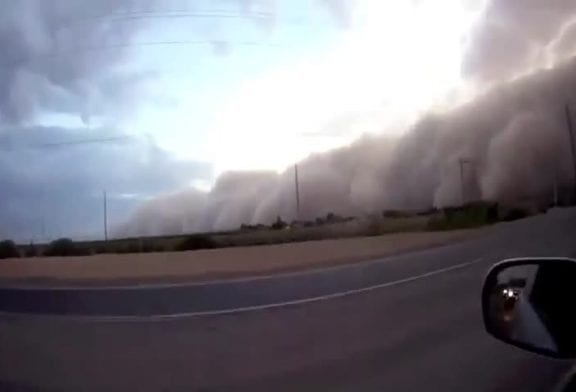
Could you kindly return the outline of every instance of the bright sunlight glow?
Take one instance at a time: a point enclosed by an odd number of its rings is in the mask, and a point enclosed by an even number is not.
[[[401,134],[425,111],[448,108],[469,93],[461,77],[460,69],[466,46],[466,40],[483,9],[483,0],[350,0],[339,3],[349,4],[350,23],[346,28],[327,16],[327,24],[317,27],[322,44],[306,46],[302,31],[278,18],[276,29],[294,45],[270,51],[266,42],[283,42],[272,33],[249,47],[238,45],[227,55],[211,56],[209,51],[197,52],[187,47],[163,56],[155,55],[150,59],[154,65],[161,59],[169,58],[168,71],[158,70],[159,78],[141,93],[153,98],[125,128],[150,135],[161,147],[180,158],[213,163],[215,176],[227,170],[282,170],[306,156],[348,144],[365,134]],[[310,4],[323,5],[330,1],[310,0]],[[330,9],[318,8],[319,12],[330,16]],[[306,27],[314,31],[316,25],[314,20]],[[170,66],[186,65],[176,70]]]
[[[357,2],[352,11],[353,23],[351,28],[342,32],[341,43],[338,48],[294,64],[289,64],[247,82],[229,100],[211,130],[211,135],[214,139],[211,152],[218,172],[227,170],[282,169],[313,152],[322,151],[349,143],[363,133],[397,132],[416,118],[421,112],[441,103],[448,93],[461,87],[460,69],[465,39],[479,11],[466,9],[459,0],[427,1],[389,1],[373,0]],[[330,127],[336,120],[354,118],[345,131],[331,132]]]

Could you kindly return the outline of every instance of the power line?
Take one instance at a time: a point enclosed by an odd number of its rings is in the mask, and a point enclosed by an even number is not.
[[[262,20],[273,19],[278,22],[277,16],[272,13],[266,12],[250,12],[245,14],[228,12],[201,12],[179,11],[141,11],[137,12],[117,13],[112,14],[91,16],[60,21],[60,29],[92,21],[104,20],[121,21],[125,21],[147,19],[191,19],[195,18],[202,19],[260,19]],[[303,20],[294,18],[280,20],[282,23],[301,24]]]
[[[93,20],[108,19],[115,21],[146,19],[155,18],[159,19],[172,18],[207,18],[248,19],[253,18],[264,20],[271,18],[276,22],[295,24],[302,24],[303,18],[285,19],[279,20],[273,13],[261,12],[250,12],[245,15],[240,13],[226,12],[208,12],[170,11],[166,12],[150,11],[141,11],[139,12],[130,12],[91,16],[66,20],[60,22],[60,29],[87,22]],[[132,47],[168,46],[177,45],[212,45],[224,42],[230,47],[241,46],[282,47],[288,46],[286,44],[270,43],[265,43],[253,41],[234,41],[218,39],[196,39],[194,40],[176,40],[113,44],[98,46],[79,48],[69,48],[59,52],[46,53],[42,55],[36,55],[33,59],[46,58],[56,58],[70,55],[74,55],[80,52],[93,52],[127,48]],[[10,67],[18,65],[20,62],[30,60],[27,58],[21,58],[4,63],[0,63],[0,67]]]
[[[58,142],[46,143],[35,145],[32,146],[35,148],[47,148],[56,147],[69,146],[89,144],[94,144],[107,143],[120,141],[124,141],[135,138],[132,136],[117,136],[119,137],[100,138],[94,139],[90,139],[71,141]]]
[[[121,141],[125,141],[136,138],[133,136],[119,136],[117,137],[99,138],[93,139],[89,139],[70,141],[55,142],[43,143],[32,144],[20,146],[19,150],[26,149],[46,149],[62,147],[74,146],[90,144],[95,144],[108,143]],[[5,142],[0,142],[0,146],[9,146],[8,150],[14,150],[14,144],[9,141],[3,141]]]
[[[126,43],[79,48],[71,48],[69,52],[65,51],[44,56],[51,56],[56,57],[71,54],[76,54],[79,50],[83,52],[101,51],[134,47],[164,46],[183,45],[212,45],[221,43],[225,43],[230,46],[256,46],[277,47],[286,46],[275,43],[265,43],[254,41],[234,41],[214,39],[212,40],[178,40],[156,41],[142,42]]]
[[[17,66],[21,61],[44,59],[55,59],[82,53],[97,52],[111,50],[142,47],[169,46],[220,46],[224,45],[231,48],[240,46],[249,47],[268,47],[273,48],[288,47],[289,45],[278,43],[269,43],[253,41],[235,41],[214,39],[210,40],[174,40],[160,41],[138,42],[114,44],[77,48],[70,48],[66,50],[34,56],[32,59],[23,58],[4,63],[0,63],[0,68],[9,68]]]

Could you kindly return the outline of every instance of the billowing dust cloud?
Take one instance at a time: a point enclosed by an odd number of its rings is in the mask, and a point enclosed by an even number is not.
[[[358,215],[388,209],[416,209],[460,204],[463,200],[462,183],[466,184],[467,198],[504,201],[551,197],[555,185],[568,186],[574,177],[565,114],[566,104],[576,105],[576,59],[571,58],[576,48],[576,3],[572,1],[500,0],[487,5],[484,16],[473,34],[463,66],[463,74],[482,91],[471,101],[445,112],[427,114],[401,137],[366,136],[345,147],[311,156],[298,164],[300,180],[301,219],[311,219],[332,212],[343,215]],[[279,216],[286,220],[296,219],[294,168],[289,168],[283,173],[262,172],[226,173],[218,179],[212,191],[204,193],[190,189],[159,197],[143,204],[117,233],[124,236],[203,231],[237,228],[242,224],[269,223]]]

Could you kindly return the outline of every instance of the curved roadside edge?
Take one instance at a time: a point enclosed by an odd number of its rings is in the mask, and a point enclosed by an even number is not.
[[[44,286],[112,286],[137,284],[186,283],[197,282],[202,283],[242,278],[262,277],[348,265],[354,265],[365,260],[395,256],[470,241],[482,236],[485,231],[476,229],[442,233],[434,232],[396,234],[379,237],[365,237],[248,247],[228,248],[187,252],[175,252],[126,255],[97,255],[89,257],[50,258],[25,260],[19,259],[5,260],[0,263],[0,285]]]
[[[393,281],[335,293],[294,300],[267,304],[210,311],[203,311],[162,315],[117,315],[109,316],[101,315],[97,316],[81,315],[62,315],[27,313],[5,312],[0,312],[0,316],[4,317],[21,318],[56,319],[63,319],[71,321],[88,322],[137,322],[164,321],[185,318],[208,316],[226,315],[271,309],[335,299],[409,283],[422,279],[449,272],[463,269],[482,262],[485,258],[479,258],[465,262],[413,276]],[[379,260],[371,260],[368,262],[376,262]]]
[[[215,273],[210,272],[204,275],[188,276],[163,276],[157,277],[100,279],[36,278],[0,278],[0,288],[8,288],[43,289],[47,288],[60,289],[82,289],[87,288],[96,290],[101,289],[119,288],[124,289],[135,289],[151,287],[160,288],[160,287],[197,286],[214,285],[226,283],[248,282],[276,278],[288,278],[302,275],[315,274],[360,267],[383,262],[393,258],[415,254],[432,249],[440,249],[458,244],[459,245],[476,240],[481,237],[484,232],[475,230],[468,236],[451,238],[396,251],[384,253],[375,253],[363,258],[353,257],[337,258],[296,266],[289,266],[272,270],[261,270]]]

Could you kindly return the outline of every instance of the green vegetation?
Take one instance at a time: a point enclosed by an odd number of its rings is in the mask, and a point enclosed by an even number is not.
[[[282,220],[280,216],[278,216],[276,221],[271,225],[271,228],[274,230],[280,230],[285,229],[288,225],[287,223]]]
[[[485,202],[470,203],[460,207],[451,207],[443,208],[429,219],[428,226],[428,230],[448,230],[473,228],[495,223],[499,220],[499,209],[498,204]]]
[[[24,250],[24,256],[28,258],[35,257],[37,257],[39,254],[37,247],[32,243],[30,243]]]
[[[209,233],[120,239],[104,241],[84,241],[74,242],[64,237],[49,244],[34,244],[17,246],[11,241],[0,242],[0,258],[17,257],[23,255],[27,257],[43,256],[77,256],[109,253],[117,254],[175,251],[187,251],[228,247],[265,245],[328,239],[383,235],[392,233],[437,230],[451,230],[473,228],[491,224],[501,221],[508,221],[524,218],[540,211],[517,205],[511,206],[502,206],[495,203],[475,202],[464,206],[416,211],[387,210],[368,217],[343,217],[333,213],[307,221],[294,221],[289,224],[279,216],[271,226],[260,224],[243,224],[236,230]]]
[[[3,240],[5,241],[0,241],[0,259],[15,258],[21,257],[20,256],[20,254],[16,245],[12,240]]]
[[[43,253],[44,256],[80,256],[88,254],[86,250],[79,247],[70,239],[66,238],[62,238],[54,241],[50,243]]]
[[[211,249],[219,247],[217,243],[216,243],[211,236],[204,234],[196,234],[186,237],[181,243],[177,245],[175,250],[179,251],[183,251],[205,249]]]
[[[353,217],[343,217],[339,215],[330,212],[328,213],[327,213],[325,217],[318,217],[314,220],[316,221],[303,222],[305,226],[309,226],[310,227],[316,225],[328,225],[338,223],[347,222],[354,219]]]
[[[387,234],[404,232],[425,231],[427,228],[429,218],[421,216],[404,216],[406,217],[390,218],[386,218],[372,217],[369,222],[365,235],[371,236],[375,236]]]
[[[524,209],[515,207],[507,210],[502,213],[501,220],[504,221],[512,221],[525,218],[530,215],[528,211]]]
[[[412,214],[410,212],[398,210],[384,210],[382,213],[382,217],[386,218],[390,218],[394,219],[399,218],[403,218],[410,217]]]

